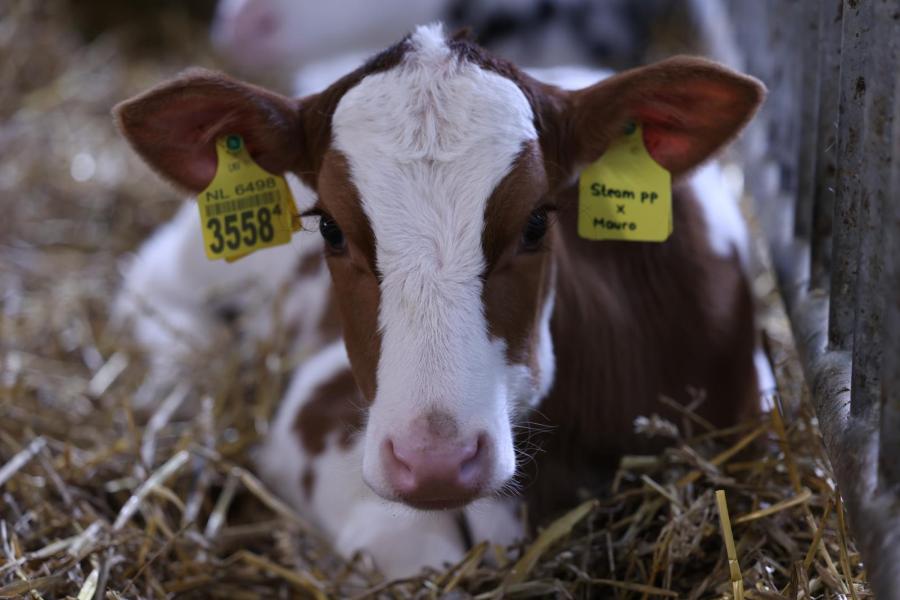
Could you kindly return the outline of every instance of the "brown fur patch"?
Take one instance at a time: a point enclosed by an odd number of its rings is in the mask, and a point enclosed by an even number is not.
[[[510,172],[497,187],[486,205],[482,243],[487,264],[487,271],[482,295],[490,336],[506,341],[507,360],[516,364],[528,364],[537,377],[535,350],[537,342],[537,326],[547,293],[550,275],[549,265],[552,254],[552,241],[549,233],[540,249],[526,252],[522,247],[522,233],[532,211],[542,205],[548,189],[538,148],[530,143],[518,158]]]
[[[315,489],[315,485],[316,475],[315,471],[312,467],[308,466],[303,470],[301,477],[301,487],[305,500],[311,500],[313,494]]]
[[[374,400],[376,389],[376,373],[381,347],[381,338],[378,328],[378,313],[380,302],[380,291],[376,265],[374,233],[361,205],[358,193],[351,181],[346,159],[338,151],[328,151],[319,180],[319,200],[321,207],[331,215],[343,231],[347,244],[346,251],[339,254],[327,253],[327,260],[332,276],[335,301],[342,320],[344,338],[355,378],[365,396],[370,403]]]
[[[298,413],[294,425],[305,451],[314,456],[323,452],[326,448],[327,436],[334,431],[339,431],[339,445],[347,449],[351,444],[354,436],[362,427],[365,410],[365,403],[351,373],[347,370],[341,370],[330,379],[319,385]]]
[[[298,264],[294,274],[299,278],[303,278],[315,276],[325,264],[324,257],[319,253],[314,252],[304,256]]]
[[[336,300],[333,285],[329,290],[327,304],[317,326],[322,339],[327,340],[332,340],[342,336],[342,327],[338,304]]]

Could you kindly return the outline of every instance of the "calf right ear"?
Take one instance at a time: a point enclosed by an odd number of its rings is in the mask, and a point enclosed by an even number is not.
[[[761,82],[704,59],[689,57],[675,57],[650,65],[623,72],[589,87],[570,93],[565,116],[567,136],[562,143],[574,157],[570,167],[582,167],[595,161],[604,153],[612,139],[621,134],[627,122],[637,122],[643,126],[644,141],[650,155],[676,178],[698,166],[719,150],[738,133],[755,113],[765,96],[765,88]]]
[[[116,106],[113,112],[120,130],[144,160],[168,179],[194,193],[202,192],[213,179],[217,166],[215,142],[220,135],[236,133],[243,137],[246,147],[257,163],[270,172],[279,174],[289,170],[304,171],[310,157],[304,157],[305,147],[299,102],[211,71],[193,68],[176,78]]]

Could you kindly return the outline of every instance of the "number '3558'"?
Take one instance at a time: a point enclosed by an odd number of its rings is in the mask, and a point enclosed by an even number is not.
[[[272,211],[267,207],[261,207],[255,211],[251,210],[228,214],[221,217],[210,217],[206,223],[206,227],[211,233],[215,241],[208,246],[213,253],[221,253],[226,247],[231,250],[236,250],[242,246],[253,246],[260,242],[268,243],[274,238],[274,230],[272,222]]]

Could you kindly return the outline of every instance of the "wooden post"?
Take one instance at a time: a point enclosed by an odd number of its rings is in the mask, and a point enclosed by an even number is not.
[[[884,284],[883,361],[883,369],[880,382],[881,414],[880,473],[880,487],[900,496],[900,78],[894,70],[893,124],[887,129],[893,133],[891,166],[889,170],[890,191],[884,199],[884,213],[882,217],[884,242],[883,256],[885,260]],[[896,34],[899,27],[894,20],[895,43],[893,51],[896,66],[897,54]]]
[[[813,201],[813,220],[810,275],[812,289],[827,289],[829,269],[831,262],[831,239],[836,166],[835,161],[839,119],[838,104],[840,80],[843,3],[832,1],[813,2],[820,7],[820,17],[819,65],[819,84],[817,126],[817,152],[814,175],[815,183]]]
[[[820,10],[818,2],[801,2],[801,13],[798,20],[797,42],[801,53],[800,61],[801,67],[800,81],[801,85],[798,107],[803,109],[796,111],[800,129],[799,133],[800,139],[797,162],[797,195],[795,204],[794,231],[797,237],[806,241],[811,240],[813,213],[813,201],[815,190],[815,170],[816,150],[818,137],[819,81],[818,57],[820,42]]]
[[[856,293],[856,275],[858,263],[859,226],[858,213],[860,198],[864,193],[861,180],[863,123],[863,106],[866,95],[866,63],[872,40],[869,34],[874,10],[871,0],[843,0],[842,39],[838,110],[839,118],[834,164],[836,172],[834,179],[831,267],[830,272],[830,305],[828,325],[829,344],[833,349],[846,351],[852,349]]]
[[[803,56],[799,104],[784,110],[781,103],[791,96],[772,89],[773,104],[751,125],[745,139],[763,139],[771,145],[748,153],[748,182],[759,204],[781,201],[793,191],[783,181],[776,191],[764,175],[785,162],[770,129],[779,125],[778,111],[793,112],[799,123],[815,123],[814,131],[800,127],[793,239],[783,245],[770,238],[773,261],[829,459],[876,598],[900,599],[900,325],[900,62],[897,49],[900,42],[900,7],[897,0],[849,0],[834,2],[803,1],[795,47]],[[773,86],[789,83],[773,75],[772,57],[758,58],[762,45],[779,61],[790,60],[789,45],[774,43],[780,22],[794,17],[789,3],[766,2],[766,19],[748,19],[747,2],[731,2],[733,16],[746,26],[739,38],[751,72]],[[810,72],[811,57],[817,57],[814,77]]]
[[[896,242],[900,234],[896,227],[892,229],[888,214],[900,197],[900,187],[891,183],[892,161],[896,170],[897,150],[892,148],[892,133],[895,129],[897,117],[893,115],[900,69],[898,54],[900,23],[897,19],[900,3],[865,0],[867,29],[862,35],[868,36],[869,42],[864,50],[866,73],[853,83],[853,89],[863,96],[862,149],[859,162],[857,222],[859,226],[855,288],[855,303],[851,410],[855,416],[877,409],[881,387],[880,383],[885,340],[900,338],[900,330],[895,329],[885,336],[884,317],[886,294],[883,272],[886,262],[892,254],[884,248],[884,242]],[[895,143],[898,135],[893,133]],[[895,286],[894,297],[898,295]]]

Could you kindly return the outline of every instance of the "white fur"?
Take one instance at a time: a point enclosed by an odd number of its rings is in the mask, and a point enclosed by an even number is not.
[[[538,387],[531,403],[531,408],[536,408],[539,403],[549,392],[555,379],[555,369],[556,365],[553,340],[550,325],[555,306],[556,268],[554,264],[548,293],[543,305],[537,333],[538,337],[537,356],[539,372],[538,376],[539,380]]]
[[[730,257],[736,251],[740,259],[744,272],[748,273],[750,251],[748,230],[739,206],[739,194],[730,188],[718,163],[712,161],[700,168],[691,176],[690,183],[702,209],[707,226],[707,234],[710,245],[716,254],[723,257]]]
[[[197,206],[189,200],[179,210],[174,218],[155,232],[128,262],[123,271],[123,283],[113,308],[113,325],[121,330],[130,330],[136,343],[150,358],[151,374],[136,397],[137,408],[147,408],[178,380],[189,375],[196,365],[195,356],[203,356],[227,338],[228,331],[216,311],[226,308],[240,311],[241,343],[253,345],[272,336],[276,325],[295,327],[298,333],[292,344],[295,350],[316,348],[322,341],[317,325],[327,306],[330,277],[326,268],[308,278],[296,279],[295,273],[298,262],[304,257],[321,252],[322,240],[316,233],[295,234],[290,244],[260,251],[233,263],[210,261],[205,256]],[[288,179],[301,211],[315,203],[315,195],[291,175]],[[277,323],[272,308],[278,298],[282,299],[282,315]]]
[[[351,174],[376,237],[377,264],[383,276],[379,321],[382,333],[381,356],[377,371],[377,394],[366,430],[364,472],[367,481],[383,496],[392,496],[381,471],[378,449],[388,435],[404,431],[412,420],[437,407],[455,416],[465,438],[486,430],[493,435],[495,463],[489,488],[497,487],[513,474],[515,464],[510,425],[510,408],[520,400],[510,396],[510,387],[521,370],[506,365],[503,342],[489,339],[482,301],[481,275],[485,265],[481,242],[485,207],[490,194],[507,173],[526,142],[536,139],[532,111],[525,96],[512,81],[456,58],[447,46],[440,25],[417,28],[402,64],[388,71],[368,76],[342,98],[333,117],[334,146],[348,158]]]
[[[335,548],[349,558],[356,551],[362,550],[372,556],[379,569],[389,578],[407,577],[416,574],[425,567],[442,568],[459,561],[464,556],[465,548],[454,512],[425,513],[415,513],[396,504],[387,502],[370,492],[370,498],[354,506],[352,511],[344,517],[341,529],[335,539]]]
[[[498,498],[489,498],[475,501],[464,508],[473,543],[486,541],[506,547],[524,539],[525,535],[524,523],[518,514],[520,504],[517,500]]]
[[[293,91],[296,96],[303,96],[320,92],[324,90],[342,76],[353,71],[362,65],[375,52],[363,51],[349,52],[326,58],[306,64],[295,72],[293,83]]]
[[[771,411],[774,407],[774,398],[777,393],[777,384],[769,361],[765,353],[758,345],[754,353],[754,363],[760,395],[760,401],[761,409],[766,412]]]
[[[588,87],[611,76],[613,72],[606,69],[600,69],[575,65],[562,65],[560,66],[538,68],[538,67],[522,69],[529,75],[542,82],[553,85],[565,90],[575,90]]]
[[[295,426],[298,414],[320,386],[341,372],[349,375],[350,366],[343,341],[335,341],[308,360],[297,372],[286,394],[269,434],[255,457],[258,472],[264,481],[301,514],[313,521],[333,540],[337,550],[348,558],[358,551],[364,551],[373,557],[377,566],[390,578],[411,576],[425,567],[438,568],[461,559],[465,550],[457,520],[460,511],[418,512],[378,497],[364,484],[361,471],[362,446],[358,438],[348,450],[340,447],[337,432],[327,438],[325,451],[315,457],[307,454],[301,445]],[[473,539],[506,545],[522,537],[523,527],[514,514],[515,507],[511,501],[482,500],[466,508]],[[301,488],[301,476],[306,468],[313,468],[315,475],[311,498],[305,498]]]
[[[748,228],[739,206],[741,187],[740,183],[731,182],[717,162],[712,162],[703,166],[691,176],[690,183],[703,211],[708,241],[715,254],[727,259],[736,252],[739,258],[744,276],[750,278],[751,271],[750,260],[751,256],[750,237]],[[754,365],[760,396],[760,405],[763,411],[769,411],[774,408],[773,399],[777,391],[776,381],[770,364],[761,347],[757,346],[754,352]]]

